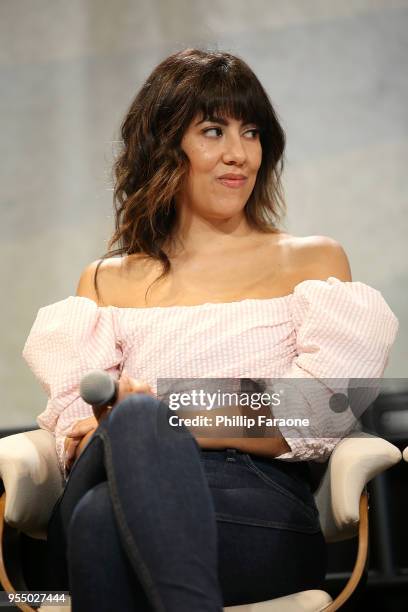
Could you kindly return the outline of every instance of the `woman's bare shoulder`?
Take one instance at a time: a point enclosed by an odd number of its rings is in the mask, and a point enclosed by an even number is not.
[[[100,259],[93,261],[85,267],[81,274],[75,295],[89,298],[96,302],[98,306],[107,306],[112,304],[112,298],[114,301],[117,295],[124,278],[127,276],[129,267],[128,262],[126,257],[112,257],[104,259]],[[94,280],[97,271],[97,281],[98,293],[96,292]]]
[[[140,295],[144,294],[143,288],[150,277],[157,267],[157,262],[154,262],[144,254],[131,254],[122,256],[96,260],[87,265],[83,271],[78,285],[76,295],[87,297],[96,302],[98,306],[106,306],[129,307],[129,299],[137,304]],[[98,295],[95,289],[94,279],[97,270],[97,277]]]
[[[311,236],[290,236],[290,252],[291,266],[293,270],[298,271],[299,278],[298,282],[311,279],[322,280],[326,280],[330,276],[334,276],[344,281],[352,281],[349,261],[346,253],[342,245],[336,240],[328,236],[320,235],[313,235]]]

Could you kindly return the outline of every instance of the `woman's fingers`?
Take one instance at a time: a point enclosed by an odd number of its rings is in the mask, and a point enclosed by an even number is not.
[[[80,430],[82,431],[77,430],[69,432],[67,435],[68,438],[80,438],[84,436],[89,430],[90,429],[88,429],[84,431]]]
[[[121,402],[127,395],[135,393],[144,393],[154,395],[153,391],[151,387],[147,382],[135,379],[123,373],[119,380],[119,385],[117,403]]]
[[[92,406],[95,417],[98,425],[103,419],[104,419],[108,416],[112,408],[109,406],[98,407],[96,406]]]
[[[98,423],[94,416],[92,416],[87,418],[76,421],[71,430],[66,436],[64,442],[65,461],[68,462],[72,460],[75,455],[77,448],[84,436],[92,430],[96,430]]]
[[[98,426],[98,422],[94,416],[92,416],[87,418],[77,421],[71,429],[67,436],[71,438],[81,438],[92,429],[96,428]]]
[[[75,453],[75,451],[77,447],[79,444],[79,440],[77,441],[71,441],[71,443],[67,446],[66,455],[67,458],[71,458]]]
[[[94,427],[88,431],[85,435],[80,438],[72,438],[66,437],[64,444],[65,450],[65,464],[68,470],[70,469],[77,458],[82,452],[91,437],[94,433],[98,427]]]
[[[67,464],[71,461],[72,461],[73,457],[75,456],[76,450],[80,442],[80,440],[72,440],[71,438],[66,446],[65,453],[65,459]]]
[[[123,390],[127,390],[136,392],[147,391],[152,391],[150,386],[147,382],[137,379],[131,377],[123,373],[119,381],[119,385]]]

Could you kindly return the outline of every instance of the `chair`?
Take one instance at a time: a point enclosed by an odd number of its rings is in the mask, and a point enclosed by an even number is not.
[[[322,530],[328,543],[352,538],[358,535],[358,549],[356,563],[349,580],[343,590],[334,601],[328,593],[320,590],[309,590],[268,601],[225,607],[223,612],[323,612],[331,612],[340,608],[355,590],[366,565],[368,546],[368,496],[366,485],[372,478],[399,462],[401,458],[401,451],[388,441],[364,432],[359,432],[341,440],[333,451],[324,474],[315,492],[316,503],[319,511]],[[5,490],[0,499],[0,581],[5,591],[28,590],[24,585],[24,578],[18,563],[14,563],[13,576],[9,570],[10,564],[5,565],[5,556],[14,556],[13,545],[19,533],[24,533],[33,538],[45,540],[47,524],[54,504],[62,492],[63,482],[58,468],[53,435],[47,431],[39,429],[8,436],[0,440],[0,476]],[[39,610],[69,612],[69,607],[46,606]],[[29,605],[19,604],[19,609],[28,612],[34,610]]]

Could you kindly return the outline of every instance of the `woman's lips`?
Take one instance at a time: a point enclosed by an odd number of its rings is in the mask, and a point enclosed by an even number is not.
[[[240,179],[225,179],[221,178],[216,180],[220,181],[224,186],[236,189],[237,189],[243,186],[245,183],[247,179],[246,178]]]

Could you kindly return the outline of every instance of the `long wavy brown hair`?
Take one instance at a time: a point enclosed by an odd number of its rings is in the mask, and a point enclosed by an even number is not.
[[[187,48],[165,58],[151,73],[132,102],[121,125],[121,148],[113,164],[114,192],[115,230],[108,243],[108,250],[98,262],[94,276],[94,285],[98,298],[97,272],[104,259],[112,256],[138,253],[161,262],[163,270],[154,283],[167,275],[171,266],[165,247],[175,238],[176,220],[175,200],[189,171],[189,160],[181,147],[181,141],[186,130],[196,116],[207,118],[214,116],[229,117],[258,125],[262,151],[262,160],[253,190],[243,210],[248,224],[259,231],[267,233],[279,233],[278,224],[286,209],[281,181],[284,165],[285,133],[268,96],[255,74],[241,58],[224,51]],[[115,243],[119,244],[119,248],[111,249]]]

